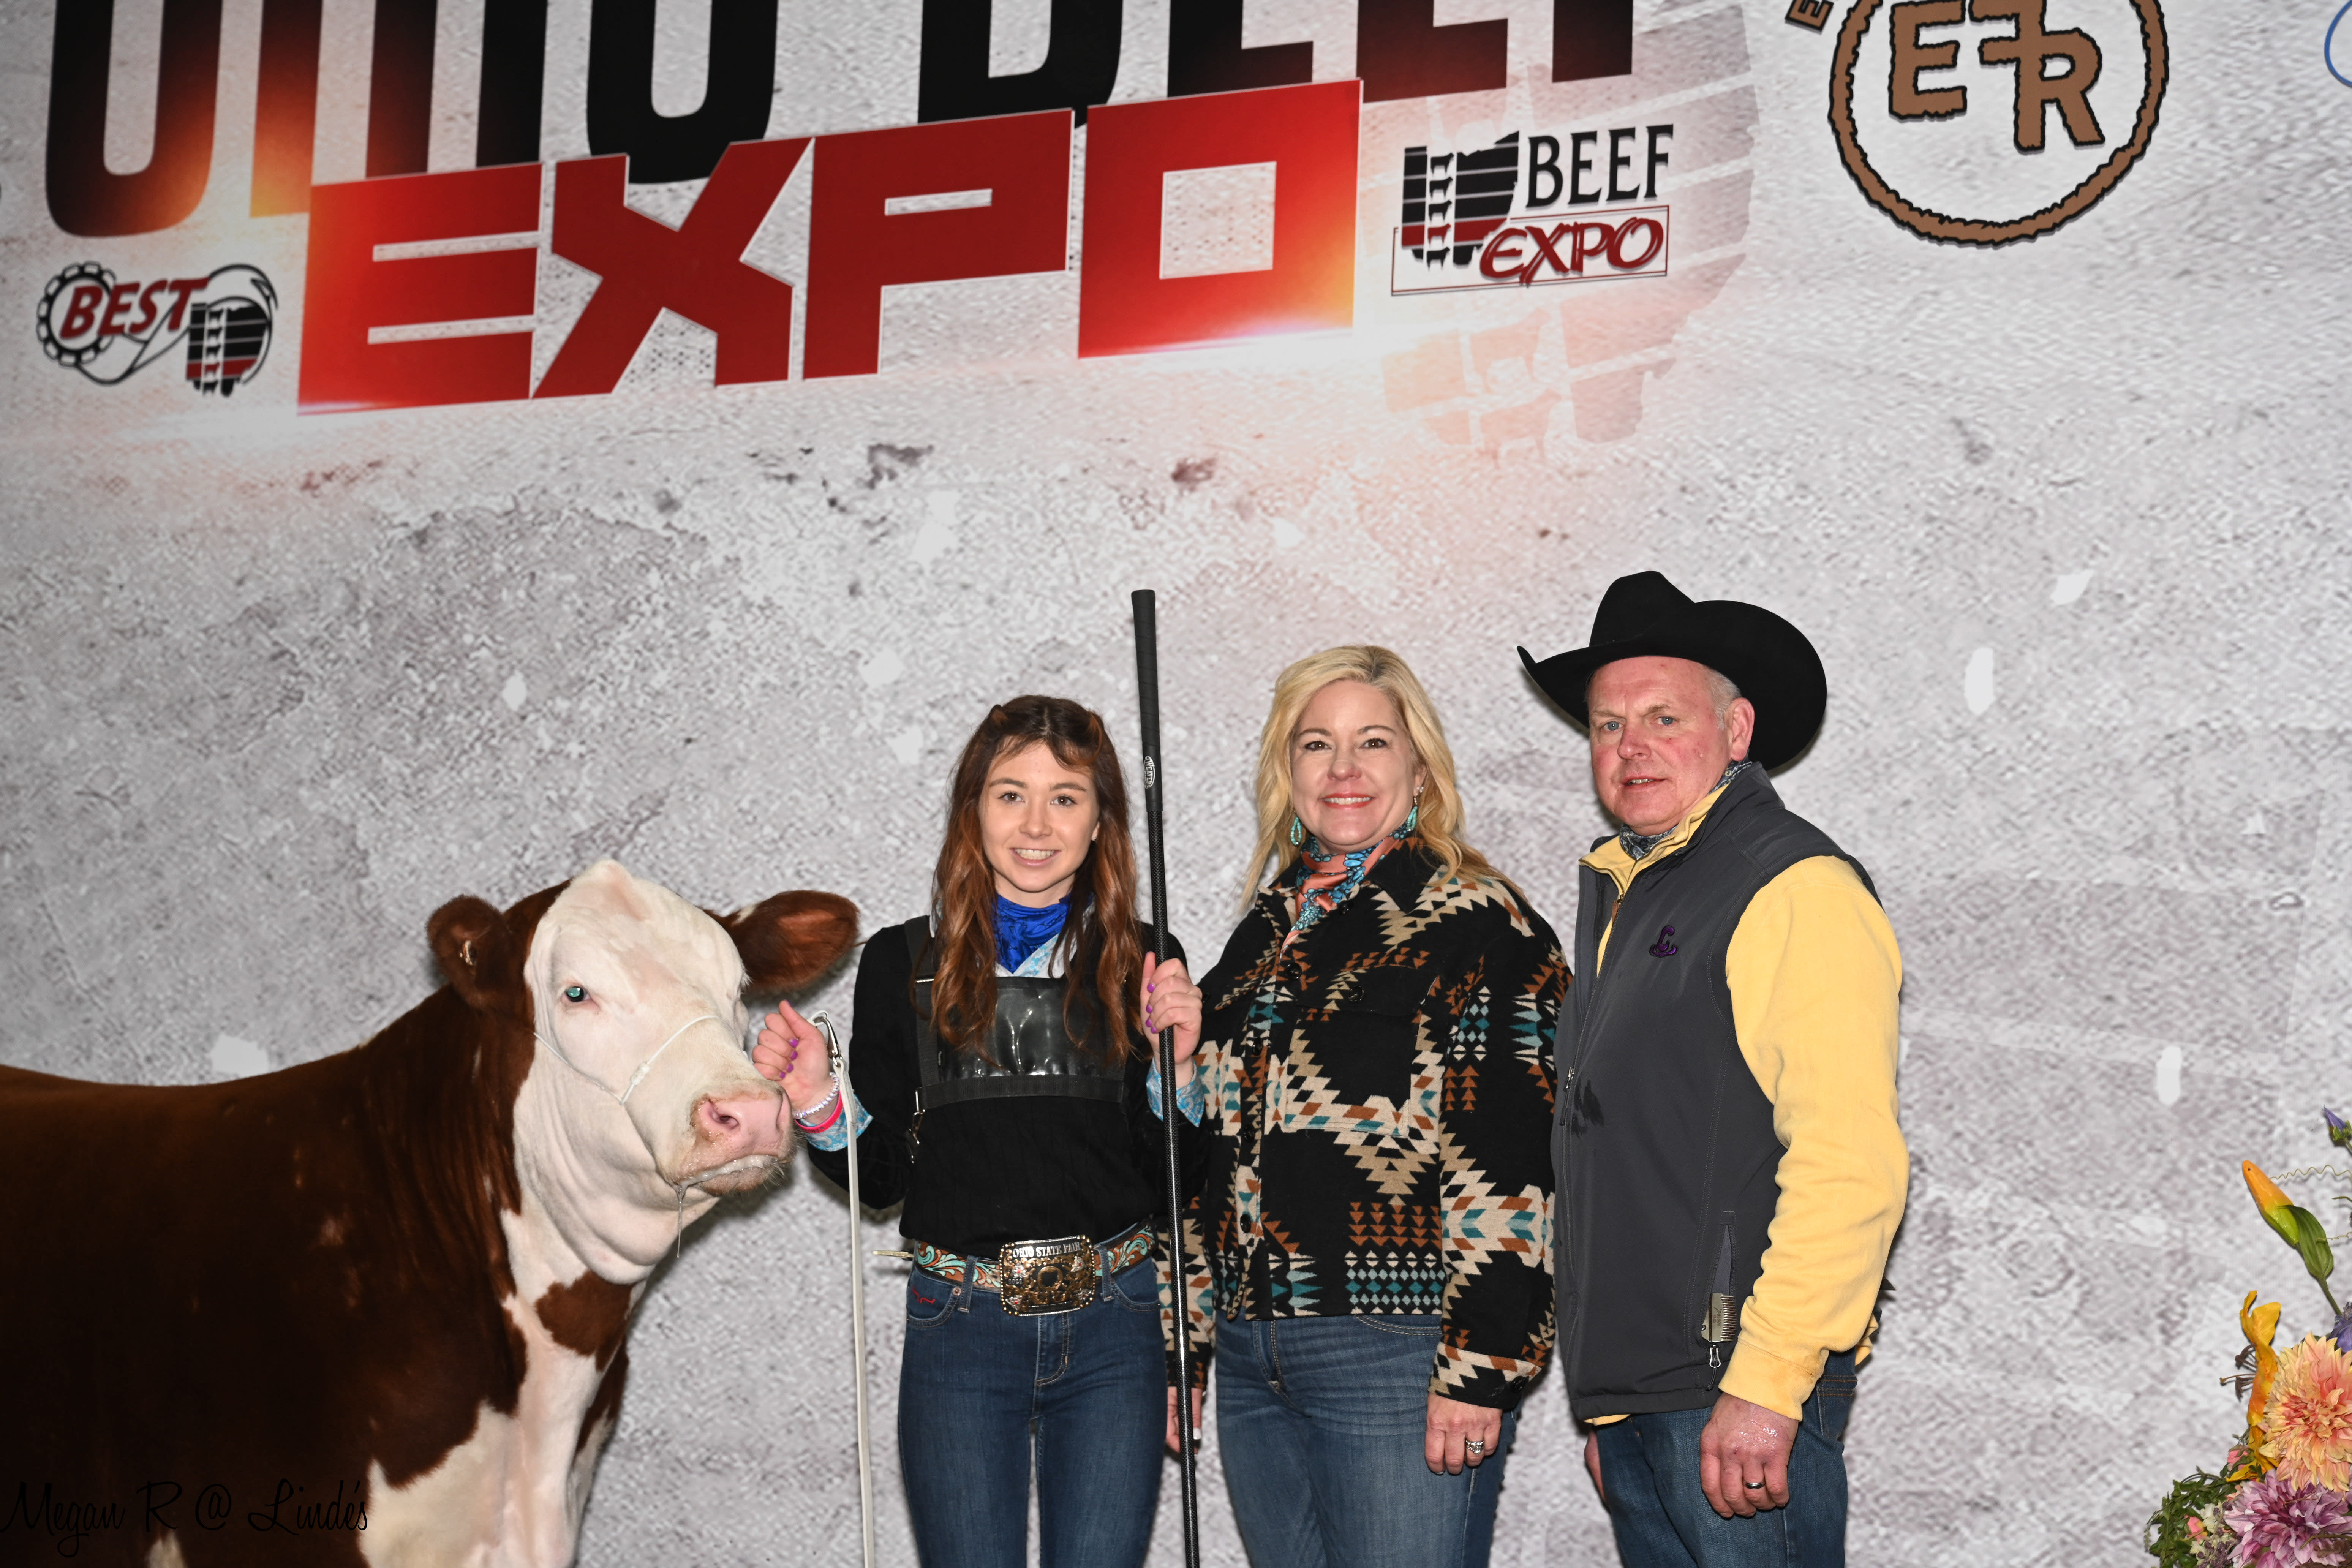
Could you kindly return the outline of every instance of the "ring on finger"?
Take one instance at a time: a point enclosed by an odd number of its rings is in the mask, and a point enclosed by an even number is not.
[[[1767,1482],[1759,1480],[1743,1480],[1742,1486],[1745,1490],[1760,1490],[1765,1489]]]

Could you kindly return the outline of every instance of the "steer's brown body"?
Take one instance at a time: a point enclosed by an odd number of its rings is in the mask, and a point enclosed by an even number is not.
[[[433,1561],[428,1537],[399,1537],[397,1497],[480,1448],[486,1424],[539,1445],[570,1443],[572,1523],[626,1371],[625,1334],[635,1287],[588,1272],[520,1292],[509,1237],[527,1204],[517,1144],[517,1100],[535,1063],[547,1071],[520,973],[537,923],[562,889],[549,889],[504,914],[465,900],[435,916],[436,948],[457,978],[356,1050],[271,1074],[217,1085],[167,1088],[100,1085],[3,1068],[0,1071],[0,1562],[251,1563]],[[823,972],[855,937],[855,911],[828,895],[785,895],[737,918],[740,945],[772,945],[751,981],[782,990]],[[528,1521],[475,1529],[469,1554],[516,1563],[569,1558],[572,1542]],[[535,1360],[572,1365],[550,1342],[593,1368],[520,1410]],[[499,1491],[497,1454],[467,1470],[462,1492],[485,1503]]]

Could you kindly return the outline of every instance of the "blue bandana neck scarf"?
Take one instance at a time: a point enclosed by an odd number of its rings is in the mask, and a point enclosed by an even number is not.
[[[1016,973],[1030,973],[1028,962],[1046,953],[1066,922],[1071,907],[1067,898],[1039,909],[1015,903],[999,893],[995,897],[993,929],[997,962],[1003,969]]]
[[[1407,839],[1407,830],[1402,826],[1367,847],[1332,857],[1311,834],[1302,849],[1297,887],[1297,913],[1283,944],[1286,947],[1355,892],[1374,865],[1391,849]]]
[[[1656,835],[1638,835],[1629,828],[1621,831],[1618,837],[1620,844],[1635,861],[1640,861],[1680,826],[1680,823]],[[1748,769],[1757,765],[1752,758],[1733,762],[1709,794],[1720,790]]]

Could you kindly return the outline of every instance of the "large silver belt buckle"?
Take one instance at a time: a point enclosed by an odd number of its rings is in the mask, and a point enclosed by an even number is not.
[[[1101,1269],[1099,1253],[1087,1237],[1079,1237],[1007,1243],[1000,1252],[1001,1309],[1009,1315],[1043,1315],[1071,1311],[1093,1303],[1097,1294]]]

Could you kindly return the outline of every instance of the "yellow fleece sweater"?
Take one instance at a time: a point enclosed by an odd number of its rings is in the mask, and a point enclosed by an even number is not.
[[[1895,1080],[1901,953],[1883,910],[1845,860],[1824,855],[1793,864],[1758,892],[1734,931],[1726,962],[1739,1050],[1773,1110],[1774,1130],[1785,1151],[1778,1169],[1779,1197],[1759,1279],[1742,1310],[1739,1339],[1719,1390],[1798,1419],[1830,1352],[1856,1345],[1866,1358],[1875,1300],[1907,1193],[1908,1152],[1897,1123]],[[1621,900],[1636,877],[1688,841],[1721,794],[1718,789],[1639,862],[1612,837],[1582,862],[1612,879]],[[1604,931],[1595,961],[1605,968],[1609,932]]]

